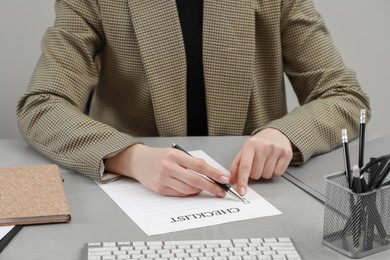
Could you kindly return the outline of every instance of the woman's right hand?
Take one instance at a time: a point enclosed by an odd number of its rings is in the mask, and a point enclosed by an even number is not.
[[[207,191],[219,197],[223,197],[227,194],[220,187],[199,175],[194,173],[195,172],[205,175],[221,183],[229,183],[229,178],[220,171],[206,163],[203,159],[192,157],[185,153],[179,150],[171,148],[153,148],[140,144],[136,144],[124,150],[110,158],[106,159],[105,164],[106,172],[114,173],[133,178],[140,182],[145,187],[161,195],[182,197],[197,194],[203,190]]]

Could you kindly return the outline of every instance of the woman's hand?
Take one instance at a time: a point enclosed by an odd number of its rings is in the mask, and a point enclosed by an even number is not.
[[[227,193],[215,184],[193,172],[195,172],[203,174],[221,183],[228,183],[229,179],[223,173],[209,165],[204,160],[192,157],[181,151],[171,148],[153,148],[140,144],[136,144],[126,149],[112,157],[107,159],[105,163],[106,171],[134,178],[147,188],[159,194],[170,196],[187,196],[199,193],[203,190],[207,191],[219,197],[224,197]]]
[[[279,131],[275,129],[268,128],[261,131],[251,137],[244,143],[243,147],[234,160],[231,167],[231,183],[237,183],[237,190],[240,195],[245,195],[249,178],[257,180],[261,178],[269,179],[273,176],[281,176],[287,168],[292,158],[293,154],[292,145],[289,139]]]

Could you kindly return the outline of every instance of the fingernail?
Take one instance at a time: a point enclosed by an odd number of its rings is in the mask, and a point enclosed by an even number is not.
[[[218,196],[222,198],[226,196],[226,192],[221,190],[221,191],[218,192]]]
[[[245,187],[241,187],[240,190],[240,195],[243,196],[246,194],[246,188]]]
[[[225,176],[221,176],[220,181],[223,183],[228,183],[229,182],[229,178]]]

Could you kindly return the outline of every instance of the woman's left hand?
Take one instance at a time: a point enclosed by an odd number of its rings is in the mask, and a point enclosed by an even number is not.
[[[234,160],[231,167],[231,176],[230,183],[237,183],[237,190],[240,195],[245,195],[249,178],[257,180],[261,178],[269,179],[275,176],[279,176],[283,175],[289,164],[292,158],[293,154],[292,144],[288,138],[278,130],[270,128],[268,128],[259,132],[251,137],[244,143],[243,147]]]

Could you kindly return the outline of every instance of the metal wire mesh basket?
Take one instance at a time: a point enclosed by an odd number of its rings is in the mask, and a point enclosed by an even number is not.
[[[379,252],[390,248],[390,184],[380,189],[358,194],[353,192],[348,188],[348,184],[345,173],[336,173],[325,177],[327,182],[326,187],[326,196],[324,216],[324,220],[323,243],[328,246],[352,258],[359,258]]]

